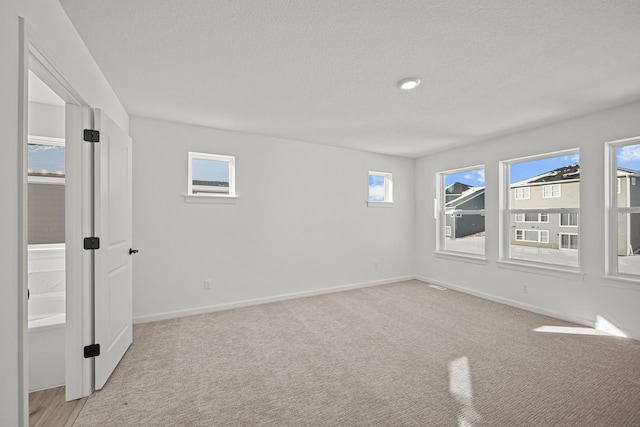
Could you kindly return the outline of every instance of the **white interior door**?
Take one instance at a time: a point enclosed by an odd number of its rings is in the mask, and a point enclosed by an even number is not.
[[[100,355],[95,358],[95,390],[102,388],[132,342],[132,259],[130,251],[132,240],[132,139],[112,120],[100,110],[95,109],[95,129],[100,132],[100,142],[95,145],[95,235],[100,238],[100,249],[95,252],[95,291],[94,295],[95,307],[95,342],[100,345]]]

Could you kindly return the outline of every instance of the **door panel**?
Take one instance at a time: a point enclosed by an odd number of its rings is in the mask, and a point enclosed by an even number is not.
[[[101,354],[95,358],[95,389],[101,389],[125,353],[132,342],[132,259],[129,253],[132,241],[132,155],[131,138],[101,110],[95,109],[95,128],[100,131],[100,142],[96,144],[95,169],[95,235],[100,238],[100,249],[95,252],[95,342],[100,344]]]

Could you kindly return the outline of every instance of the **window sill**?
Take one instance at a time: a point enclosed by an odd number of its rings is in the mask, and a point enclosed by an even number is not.
[[[435,251],[434,255],[439,258],[454,260],[459,261],[468,262],[481,265],[487,265],[488,261],[485,257],[479,255],[475,255],[457,252],[451,252]]]
[[[392,202],[381,202],[367,201],[367,207],[380,208],[388,208],[393,207],[394,203]]]
[[[584,273],[578,269],[558,267],[508,260],[497,260],[497,267],[513,270],[531,273],[576,280],[582,281],[584,278]]]
[[[185,203],[196,204],[236,204],[238,196],[214,195],[184,195]]]
[[[612,281],[615,283],[605,284],[605,286],[622,288],[627,289],[633,290],[640,291],[640,276],[636,278],[627,276],[613,274],[609,274],[604,276],[603,275],[603,279]]]

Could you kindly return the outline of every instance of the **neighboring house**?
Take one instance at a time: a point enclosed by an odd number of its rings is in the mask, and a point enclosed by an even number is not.
[[[445,238],[455,239],[479,233],[485,231],[485,220],[484,215],[478,214],[467,214],[463,215],[460,211],[481,210],[485,208],[485,187],[472,187],[459,183],[454,183],[450,187],[460,184],[460,189],[463,186],[468,187],[458,197],[446,203],[445,206],[446,219],[445,226]]]
[[[510,209],[579,209],[580,183],[580,169],[579,164],[571,164],[545,173],[511,185],[510,196]],[[578,213],[541,213],[523,213],[511,215],[511,229],[510,238],[511,244],[556,249],[563,249],[578,250]]]
[[[511,185],[510,196],[510,209],[579,209],[580,179],[580,168],[578,164],[571,164]],[[511,244],[556,249],[578,250],[579,213],[575,212],[561,213],[541,213],[524,213],[511,215],[511,229],[510,238]],[[618,222],[618,255],[629,255],[640,250],[640,215],[620,215]],[[622,168],[618,168],[617,194],[619,207],[640,206],[640,172]]]
[[[444,188],[445,198],[445,203],[447,203],[458,198],[466,191],[472,188],[472,186],[460,182],[456,182]]]
[[[636,214],[628,214],[626,215],[619,215],[618,222],[618,255],[625,256],[640,252],[640,215]],[[618,168],[617,173],[617,207],[636,207],[640,206],[640,172],[628,169]]]

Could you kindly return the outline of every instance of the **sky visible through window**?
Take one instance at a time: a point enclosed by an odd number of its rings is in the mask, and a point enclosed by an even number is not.
[[[28,144],[28,169],[30,174],[55,175],[65,176],[65,147],[59,146],[36,144]]]
[[[485,173],[484,169],[477,169],[475,170],[470,170],[462,172],[454,173],[445,175],[445,186],[448,186],[457,182],[463,183],[473,187],[484,187],[484,179]]]
[[[211,160],[205,159],[192,159],[192,179],[195,181],[210,181],[229,182],[229,163],[224,161]]]
[[[369,174],[369,201],[374,201],[385,202],[385,180],[384,176]]]
[[[617,166],[620,167],[633,170],[640,171],[640,143],[635,145],[624,146],[616,148]]]

